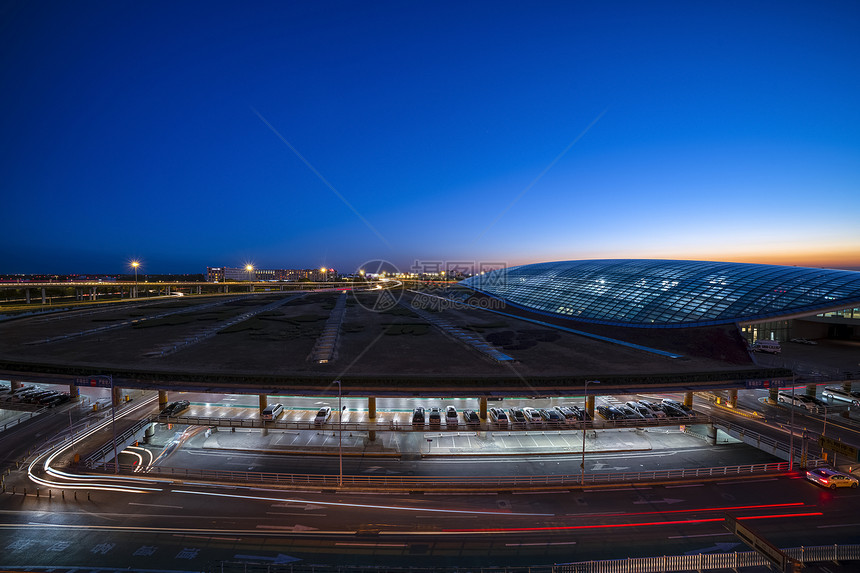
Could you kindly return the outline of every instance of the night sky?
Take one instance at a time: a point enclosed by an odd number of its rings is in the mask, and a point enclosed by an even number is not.
[[[420,2],[332,1],[254,2],[27,2],[0,2],[0,213],[0,273],[122,273],[135,258],[148,273],[200,273],[209,265],[303,268],[326,266],[350,272],[369,260],[385,259],[408,271],[416,261],[520,264],[551,260],[598,258],[676,258],[860,268],[860,2]]]

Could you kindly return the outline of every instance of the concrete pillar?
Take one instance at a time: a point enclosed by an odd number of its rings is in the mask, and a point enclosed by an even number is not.
[[[728,405],[732,408],[737,408],[737,393],[738,393],[737,389],[730,389],[729,392]]]
[[[769,390],[767,399],[769,404],[776,404],[778,401],[778,397],[779,387],[770,387]]]
[[[814,397],[816,396],[817,386],[814,384],[810,384],[806,386],[805,393],[808,396]]]
[[[166,286],[166,293],[165,293],[168,297],[171,293],[171,288],[170,286]]]
[[[267,407],[268,404],[267,399],[267,395],[263,394],[262,394],[260,395],[259,396],[259,412],[262,417],[263,410]]]
[[[80,394],[79,389],[79,387],[73,384],[69,385],[69,395],[71,399],[73,401],[78,399]]]
[[[114,386],[112,390],[112,405],[117,406],[121,405],[122,389],[118,387]]]
[[[18,380],[11,380],[10,383],[10,387],[12,391],[19,389],[22,385],[22,381]]]
[[[31,302],[31,300],[30,289],[25,289],[26,304],[30,304]]]
[[[202,286],[198,285],[197,288],[197,294],[200,295],[202,294]]]
[[[224,285],[224,292],[225,294],[229,293],[229,287],[228,285]]]
[[[168,402],[168,392],[163,390],[158,390],[158,406],[160,410],[167,406]]]
[[[97,287],[93,286],[95,287],[92,287],[92,300],[95,301],[97,300]]]
[[[368,418],[372,420],[376,418],[376,397],[368,397]]]
[[[683,404],[688,407],[692,408],[693,404],[693,393],[692,391],[690,392],[686,392],[684,396],[684,399]]]
[[[46,294],[46,288],[43,287],[41,290],[41,296],[43,306],[45,304],[46,304],[47,299]]]
[[[587,396],[586,401],[586,410],[590,418],[594,420],[595,400],[595,396],[591,395],[592,396]]]
[[[707,443],[710,445],[716,445],[717,439],[717,430],[713,424],[709,424],[707,427]]]
[[[486,420],[487,416],[487,397],[479,397],[479,415],[482,420]]]

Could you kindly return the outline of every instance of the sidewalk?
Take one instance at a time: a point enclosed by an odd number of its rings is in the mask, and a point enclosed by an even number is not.
[[[570,454],[582,452],[582,433],[578,431],[559,431],[555,430],[514,432],[510,431],[478,432],[473,431],[453,432],[377,432],[376,439],[371,443],[367,432],[344,431],[341,440],[337,431],[307,430],[269,430],[265,436],[257,429],[220,429],[212,431],[209,436],[199,435],[186,441],[182,447],[190,448],[253,451],[276,454],[299,453],[303,454],[336,455],[341,448],[344,455],[410,456],[418,457],[445,456]],[[681,448],[701,447],[701,439],[673,428],[655,427],[644,429],[628,429],[588,431],[586,435],[586,452],[648,451]],[[149,442],[155,447],[164,447],[180,430],[159,429]]]

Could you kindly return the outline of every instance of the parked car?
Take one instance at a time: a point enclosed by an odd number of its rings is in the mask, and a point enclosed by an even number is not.
[[[650,409],[642,405],[635,401],[627,401],[626,406],[635,411],[639,414],[644,418],[651,419],[655,418],[655,416]]]
[[[664,403],[660,405],[664,411],[669,418],[684,418],[688,417],[687,412],[683,409],[673,404],[669,403]]]
[[[524,425],[527,420],[525,415],[522,409],[518,408],[510,408],[509,411],[510,415],[510,419],[512,423],[517,424]]]
[[[571,421],[575,421],[578,417],[575,411],[569,407],[565,406],[556,406],[555,409],[565,420],[569,422]]]
[[[480,418],[477,413],[470,409],[463,410],[463,418],[467,425],[472,426],[476,425],[480,425]]]
[[[412,424],[417,425],[423,426],[425,423],[425,411],[423,407],[417,407],[413,409]]]
[[[668,398],[663,398],[661,402],[664,406],[669,406],[679,411],[688,416],[693,415],[693,411],[691,408],[676,400]]]
[[[441,426],[441,412],[439,407],[431,407],[429,411],[429,424],[432,426]]]
[[[161,411],[161,415],[171,416],[175,416],[182,412],[190,407],[190,402],[186,400],[181,400],[179,401],[171,402]]]
[[[655,418],[666,418],[667,416],[666,412],[659,406],[661,405],[645,400],[639,400],[638,403],[649,410]]]
[[[522,410],[528,423],[535,425],[543,425],[544,420],[540,413],[536,408],[526,407]]]
[[[833,489],[840,487],[844,487],[857,488],[860,480],[852,475],[846,474],[830,468],[815,468],[806,472],[806,479],[819,485]]]
[[[641,420],[645,419],[645,416],[641,414],[635,409],[625,404],[619,404],[616,408],[621,412],[625,419],[630,420]]]
[[[563,416],[560,413],[553,409],[539,409],[538,411],[544,421],[549,425],[560,425],[564,420]]]
[[[854,406],[860,406],[860,393],[846,391],[841,388],[835,387],[825,387],[821,395],[831,401],[833,400],[847,402]]]
[[[455,407],[450,405],[446,407],[446,426],[451,427],[456,427],[458,424],[458,415],[457,411]]]
[[[332,409],[328,405],[320,408],[315,417],[314,422],[315,425],[321,425],[327,422],[331,416]]]
[[[597,407],[598,413],[603,417],[608,420],[623,420],[625,417],[623,413],[614,406],[609,406],[601,405]]]
[[[488,413],[491,420],[492,421],[499,425],[508,425],[508,417],[504,411],[500,408],[493,407],[489,409]]]

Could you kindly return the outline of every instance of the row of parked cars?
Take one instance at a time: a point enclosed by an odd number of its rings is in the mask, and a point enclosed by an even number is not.
[[[676,400],[665,398],[659,403],[646,400],[629,401],[624,404],[612,405],[602,405],[597,408],[598,413],[607,420],[637,420],[675,418],[687,418],[695,415],[691,408]]]
[[[23,386],[14,390],[7,388],[0,389],[0,402],[21,403],[31,403],[49,407],[53,407],[69,401],[71,396],[67,393],[63,393],[34,386]]]
[[[432,407],[426,410],[422,407],[413,408],[412,421],[413,426],[424,426],[428,421],[431,426],[440,426],[443,416],[442,408],[436,407]],[[458,426],[459,422],[459,414],[457,410],[454,406],[447,406],[444,412],[444,416],[447,426],[452,427]],[[480,425],[480,419],[477,413],[470,409],[463,410],[463,420],[467,426],[471,426]]]

